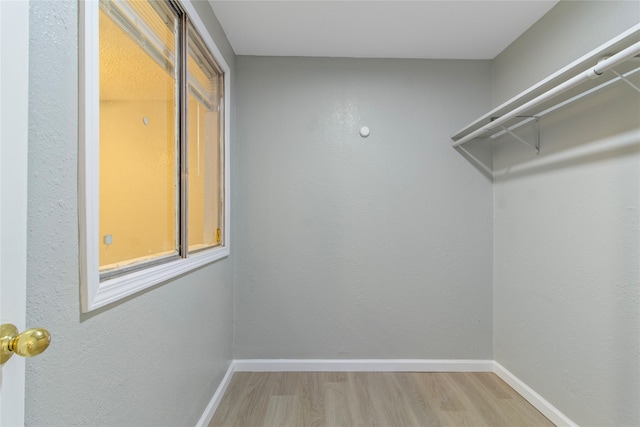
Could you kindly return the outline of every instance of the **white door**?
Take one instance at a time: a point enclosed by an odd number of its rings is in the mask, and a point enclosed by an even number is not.
[[[28,112],[28,70],[29,2],[17,0],[10,1],[0,0],[0,203],[0,323],[13,323],[22,332],[25,328],[26,268],[26,252],[27,170]],[[23,358],[15,356],[0,368],[0,426],[4,427],[24,425],[24,400],[25,362]]]

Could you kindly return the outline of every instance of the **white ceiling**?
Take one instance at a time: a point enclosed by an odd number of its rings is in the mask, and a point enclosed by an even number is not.
[[[240,0],[230,1],[209,0],[236,54],[241,55],[406,58],[492,59],[554,6],[558,0],[510,1],[406,1],[326,0],[320,1],[300,0],[278,1],[265,0],[253,1]]]

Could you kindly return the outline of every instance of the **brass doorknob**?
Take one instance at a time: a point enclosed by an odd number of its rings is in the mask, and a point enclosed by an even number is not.
[[[14,353],[24,357],[32,357],[38,355],[46,350],[50,343],[51,339],[50,333],[45,328],[31,328],[19,334],[16,326],[8,323],[0,325],[0,366],[9,360]]]

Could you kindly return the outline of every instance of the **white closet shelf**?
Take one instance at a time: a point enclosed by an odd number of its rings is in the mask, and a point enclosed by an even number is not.
[[[547,114],[571,102],[620,80],[624,80],[639,92],[639,88],[626,79],[640,70],[640,24],[638,24],[595,49],[482,116],[452,136],[453,146],[457,147],[476,138],[489,138],[512,130]]]

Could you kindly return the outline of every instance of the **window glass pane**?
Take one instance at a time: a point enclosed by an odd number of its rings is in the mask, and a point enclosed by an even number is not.
[[[176,256],[178,247],[177,204],[178,119],[177,68],[176,52],[178,28],[178,20],[174,12],[161,1],[101,1],[99,22],[100,94],[100,241],[99,263],[101,272],[120,268],[166,256]]]
[[[188,127],[187,131],[188,149],[188,224],[187,229],[189,252],[222,244],[223,235],[222,222],[223,175],[222,158],[222,142],[221,109],[219,105],[221,97],[222,75],[198,34],[190,25],[188,31],[188,104],[187,113]]]

